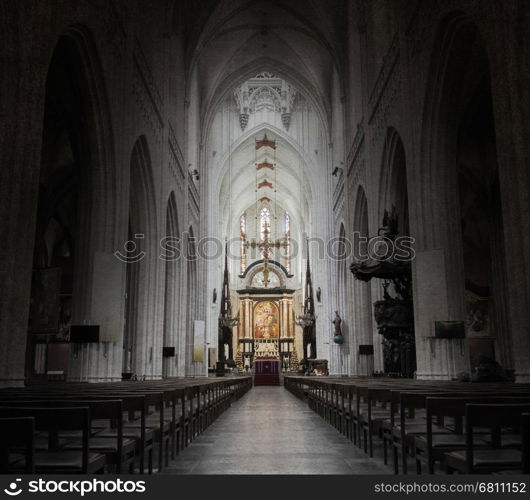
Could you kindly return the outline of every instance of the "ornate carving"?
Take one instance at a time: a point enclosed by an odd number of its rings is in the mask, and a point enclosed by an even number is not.
[[[412,376],[416,366],[414,340],[414,323],[412,297],[412,287],[410,262],[397,261],[393,257],[393,249],[388,245],[388,254],[375,257],[371,257],[366,261],[352,263],[350,268],[356,279],[368,282],[374,278],[381,279],[384,293],[383,299],[374,303],[374,315],[379,333],[383,336],[385,373],[407,377]],[[385,211],[382,226],[378,232],[378,236],[389,240],[393,242],[398,234],[398,217],[394,206],[391,212]],[[391,297],[388,291],[391,284],[397,297]]]
[[[274,166],[273,164],[268,162],[269,161],[265,161],[260,163],[259,163],[256,168],[256,170],[260,170],[264,168],[274,170]]]
[[[357,131],[348,154],[347,161],[348,166],[349,164],[348,173],[348,177],[350,177],[356,172],[356,168],[362,163],[358,160],[363,157],[364,149],[364,139],[365,135],[364,130],[364,119],[363,117],[357,126]]]
[[[297,93],[296,89],[284,80],[275,76],[270,73],[260,73],[259,75],[246,81],[233,92],[239,115],[240,126],[242,131],[246,128],[250,114],[265,110],[280,113],[284,128],[288,131],[291,121],[291,113]]]
[[[176,182],[177,186],[182,186],[185,178],[185,174],[182,166],[183,160],[183,156],[179,146],[172,127],[170,122],[168,122],[168,128],[169,132],[168,136],[169,158],[168,162],[170,170]]]
[[[199,193],[196,186],[192,176],[188,173],[188,194],[189,202],[188,206],[192,211],[198,221],[199,215]]]
[[[273,149],[276,149],[276,142],[273,140],[269,140],[266,134],[265,134],[262,140],[256,140],[255,145],[255,149],[257,150],[263,147],[269,147]]]
[[[273,184],[269,181],[265,179],[264,180],[260,182],[257,186],[258,189],[260,189],[264,187],[269,187],[267,188],[273,189]]]
[[[249,115],[248,113],[240,113],[239,117],[240,127],[242,131],[244,131],[248,125]]]
[[[286,112],[281,114],[282,123],[285,129],[288,131],[290,126],[291,120],[291,114],[290,112]]]

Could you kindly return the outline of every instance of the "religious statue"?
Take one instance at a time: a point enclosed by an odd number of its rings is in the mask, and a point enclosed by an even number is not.
[[[321,300],[321,289],[319,286],[316,291],[317,302],[318,301],[320,304]]]
[[[213,290],[213,294],[212,298],[214,305],[217,301],[217,291],[215,287]]]
[[[393,240],[397,236],[398,232],[398,216],[397,211],[395,206],[393,205],[390,212],[385,209],[384,212],[382,224],[382,227],[379,228],[378,233],[379,236],[385,236]]]
[[[338,312],[339,311],[335,311],[335,317],[332,321],[333,325],[334,323],[334,328],[335,332],[334,334],[333,341],[338,344],[343,344],[344,340],[341,329],[341,326],[342,320]]]

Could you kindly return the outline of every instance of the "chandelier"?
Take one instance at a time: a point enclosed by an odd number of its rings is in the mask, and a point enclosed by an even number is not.
[[[304,312],[304,313],[295,317],[295,323],[299,326],[303,328],[311,327],[314,323],[316,318],[313,313],[309,312]]]
[[[220,314],[218,319],[219,323],[220,326],[224,328],[232,328],[239,325],[240,324],[239,313],[235,317],[230,314],[232,313],[226,313],[225,315],[221,314]]]

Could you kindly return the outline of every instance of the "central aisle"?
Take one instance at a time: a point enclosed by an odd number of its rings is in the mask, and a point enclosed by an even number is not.
[[[341,435],[283,387],[271,387],[263,386],[253,388],[227,411],[173,461],[165,471],[166,474],[388,474],[392,471],[380,462],[369,458],[351,442]]]

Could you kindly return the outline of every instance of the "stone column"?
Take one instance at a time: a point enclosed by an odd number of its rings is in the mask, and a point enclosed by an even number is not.
[[[23,385],[25,378],[25,360],[32,271],[32,265],[37,207],[44,97],[45,68],[40,67],[34,54],[30,57],[21,46],[11,46],[13,60],[3,58],[4,81],[13,89],[2,86],[2,103],[1,116],[10,118],[0,120],[0,137],[2,164],[0,171],[0,229],[2,236],[0,255],[0,280],[2,287],[0,298],[0,345],[0,387]],[[9,35],[10,30],[3,31],[3,37]],[[9,47],[4,47],[4,53],[9,53]],[[20,64],[20,60],[26,60],[28,64]],[[30,50],[35,48],[28,43]]]
[[[530,25],[530,13],[527,5],[521,11],[516,3],[493,4],[492,29],[493,34],[489,49],[491,69],[492,92],[497,142],[497,151],[503,220],[505,260],[506,264],[507,319],[508,323],[506,330],[510,332],[511,355],[518,382],[530,382],[530,237],[530,150],[528,146],[530,139],[530,85],[528,76],[530,72],[530,41],[527,35]]]

